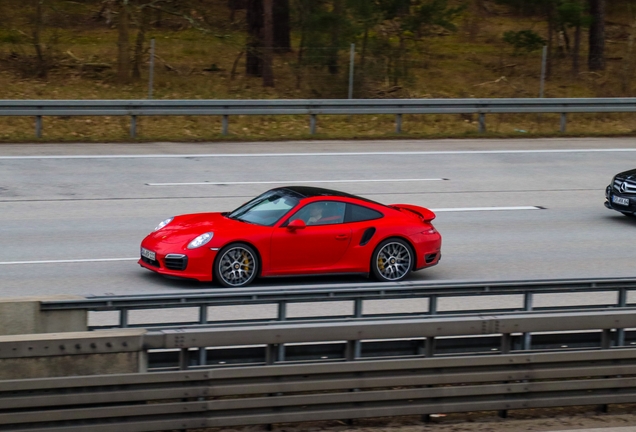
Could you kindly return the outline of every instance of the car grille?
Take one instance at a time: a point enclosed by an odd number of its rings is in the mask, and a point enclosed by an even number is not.
[[[187,256],[182,254],[167,254],[165,257],[165,268],[172,270],[177,270],[181,271],[186,269],[188,260]]]
[[[625,181],[622,179],[615,179],[613,184],[613,188],[616,192],[628,194],[636,194],[636,183],[635,183],[631,181]],[[621,191],[621,186],[624,185],[624,191]]]
[[[148,264],[155,267],[160,267],[159,261],[155,260],[151,260],[147,258],[142,256],[141,259],[144,263]]]

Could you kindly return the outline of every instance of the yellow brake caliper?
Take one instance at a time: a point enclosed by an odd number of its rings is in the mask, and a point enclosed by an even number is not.
[[[378,267],[380,271],[384,271],[385,269],[384,262],[382,258],[380,257],[378,257]]]
[[[250,270],[249,263],[249,258],[246,252],[244,252],[242,253],[243,257],[243,270],[247,272],[248,271]]]

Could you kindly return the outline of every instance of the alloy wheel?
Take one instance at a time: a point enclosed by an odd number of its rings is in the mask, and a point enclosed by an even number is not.
[[[257,270],[257,264],[256,259],[251,251],[244,247],[238,246],[226,250],[219,260],[219,276],[228,286],[241,286],[247,284],[252,280],[254,275]]]
[[[389,242],[380,249],[377,254],[376,264],[379,275],[386,280],[392,281],[402,279],[410,271],[412,264],[411,252],[407,246],[400,242]]]

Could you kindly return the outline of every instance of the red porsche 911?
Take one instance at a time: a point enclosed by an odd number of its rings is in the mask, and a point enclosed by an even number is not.
[[[257,277],[273,277],[326,274],[371,274],[381,281],[400,281],[413,271],[436,265],[441,258],[441,236],[431,223],[436,214],[426,208],[405,204],[386,205],[342,192],[314,187],[290,186],[270,190],[228,213],[201,213],[176,216],[163,221],[141,242],[141,266],[166,276],[195,279],[201,281],[216,281],[225,287],[240,287],[248,285]]]

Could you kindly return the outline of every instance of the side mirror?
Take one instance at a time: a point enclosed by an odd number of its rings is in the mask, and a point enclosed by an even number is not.
[[[291,230],[302,229],[304,229],[306,226],[305,222],[301,219],[295,219],[288,223],[287,228]]]

